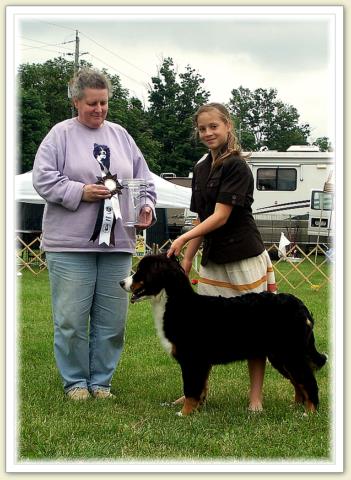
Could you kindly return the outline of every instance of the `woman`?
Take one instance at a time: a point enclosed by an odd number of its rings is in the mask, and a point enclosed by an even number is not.
[[[188,243],[182,264],[186,273],[190,272],[194,256],[203,241],[203,249],[198,290],[199,294],[220,295],[226,297],[239,295],[250,292],[275,291],[276,287],[272,265],[252,215],[251,205],[253,201],[253,192],[254,182],[250,169],[241,153],[229,112],[222,104],[210,103],[199,108],[195,116],[195,125],[199,138],[209,149],[209,154],[195,165],[192,186],[192,197],[190,210],[198,213],[199,224],[175,240],[168,252],[168,256],[179,254],[183,246]],[[265,367],[265,358],[257,358],[248,361],[251,387],[249,397],[249,410],[254,411],[262,411],[262,390]]]
[[[54,325],[54,347],[56,362],[63,380],[64,390],[68,398],[74,400],[85,400],[91,397],[105,399],[115,396],[110,392],[112,376],[122,353],[128,302],[127,295],[118,283],[130,273],[132,256],[135,248],[135,228],[123,226],[120,206],[126,193],[118,179],[143,178],[148,184],[139,228],[147,228],[155,219],[154,208],[156,197],[150,171],[140,151],[127,131],[119,125],[106,120],[109,99],[111,95],[111,85],[107,78],[98,71],[86,69],[80,72],[71,82],[71,95],[79,116],[56,124],[44,139],[37,152],[33,170],[33,183],[36,190],[46,201],[43,222],[42,247],[46,255],[51,288]]]

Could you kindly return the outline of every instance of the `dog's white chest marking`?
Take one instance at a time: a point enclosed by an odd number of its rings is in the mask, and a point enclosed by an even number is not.
[[[163,347],[167,353],[171,354],[172,349],[172,345],[165,336],[163,327],[165,310],[167,299],[167,295],[164,289],[152,300],[152,306],[155,325],[158,335],[161,341]]]

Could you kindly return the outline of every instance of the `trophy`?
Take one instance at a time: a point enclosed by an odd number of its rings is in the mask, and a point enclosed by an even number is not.
[[[122,221],[124,226],[129,227],[134,227],[142,222],[140,216],[142,208],[146,205],[146,190],[147,184],[145,179],[126,179],[122,180],[123,193],[120,198],[120,202]]]

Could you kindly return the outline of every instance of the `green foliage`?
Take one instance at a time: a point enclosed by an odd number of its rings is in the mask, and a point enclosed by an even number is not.
[[[53,331],[48,278],[47,271],[35,276],[26,270],[18,280],[18,317],[17,321],[18,347],[18,461],[42,461],[144,461],[169,462],[173,460],[187,462],[227,461],[236,464],[243,462],[332,462],[332,404],[330,375],[334,370],[333,355],[329,355],[329,362],[317,375],[320,391],[320,406],[318,414],[304,417],[302,407],[292,406],[293,390],[289,382],[267,364],[264,387],[264,411],[260,414],[251,414],[247,411],[248,373],[246,364],[241,362],[215,367],[211,373],[209,397],[201,412],[186,418],[179,418],[174,414],[180,407],[161,407],[161,402],[174,400],[182,393],[180,367],[163,350],[156,334],[149,302],[130,305],[126,334],[125,350],[112,382],[112,389],[117,398],[110,401],[71,402],[65,398],[53,354]],[[331,323],[327,288],[316,292],[304,285],[296,294],[308,304],[316,320],[315,333],[319,350],[331,353],[330,336]]]
[[[200,105],[208,102],[211,93],[204,89],[205,79],[188,64],[183,72],[178,74],[172,58],[168,57],[164,59],[159,69],[159,74],[151,79],[149,90],[149,107],[147,108],[136,98],[129,96],[129,91],[122,87],[119,75],[111,75],[105,70],[113,85],[113,95],[109,102],[108,119],[125,127],[135,140],[153,172],[172,172],[180,176],[187,176],[206,149],[196,140],[192,120],[194,113]],[[22,64],[19,69],[18,77],[20,114],[19,115],[20,147],[18,171],[22,172],[31,169],[36,151],[41,141],[49,129],[55,124],[72,116],[72,106],[68,94],[68,84],[73,74],[74,67],[73,62],[59,57],[41,64]],[[292,144],[306,144],[310,131],[309,124],[299,125],[299,113],[293,106],[285,104],[277,99],[277,91],[273,88],[268,90],[260,88],[253,91],[241,86],[233,90],[228,106],[232,114],[243,149],[254,151],[265,145],[270,149],[285,150]],[[323,151],[331,148],[328,137],[321,137],[315,141]],[[80,66],[92,67],[89,63],[82,61]]]
[[[45,109],[49,116],[49,129],[55,124],[71,116],[71,103],[68,97],[68,84],[73,74],[73,63],[66,60],[61,57],[49,60],[42,64],[23,64],[19,67],[18,80],[23,92],[35,90],[41,98],[45,106]]]
[[[50,119],[41,96],[39,94],[35,89],[29,89],[21,92],[20,98],[19,119],[19,132],[17,149],[18,147],[17,157],[21,160],[17,163],[18,173],[26,172],[32,168],[33,162],[38,146],[46,134],[48,130]]]
[[[68,94],[68,84],[73,74],[73,63],[61,58],[47,61],[43,64],[24,64],[20,66],[18,77],[20,89],[20,109],[19,124],[21,149],[18,155],[19,161],[18,170],[22,172],[30,170],[33,165],[35,154],[42,140],[52,126],[72,116],[72,106]],[[146,159],[152,171],[158,174],[161,170],[159,163],[161,146],[158,141],[154,139],[147,113],[139,100],[134,98],[130,99],[128,90],[123,88],[117,75],[112,76],[104,69],[105,74],[109,76],[112,84],[113,94],[109,102],[108,119],[113,122],[117,122],[126,128],[133,137]],[[87,63],[82,61],[81,66],[92,67]]]
[[[308,143],[307,139],[310,133],[310,128],[308,124],[298,125],[299,115],[296,108],[290,105],[285,104],[277,99],[277,91],[274,89],[264,89],[260,88],[252,91],[241,86],[237,89],[233,89],[231,98],[229,102],[229,108],[232,112],[239,135],[240,142],[244,150],[259,150],[262,146],[266,146],[272,150],[284,151],[293,144],[303,145]]]
[[[60,57],[41,64],[23,64],[19,67],[18,78],[20,111],[19,118],[19,125],[21,150],[18,155],[19,161],[17,167],[20,173],[32,169],[35,154],[42,140],[52,126],[57,123],[71,116],[71,105],[68,95],[68,83],[73,73],[73,63]]]
[[[128,108],[128,90],[123,88],[121,84],[120,79],[117,75],[109,76],[107,71],[103,71],[109,78],[111,82],[112,86],[112,96],[109,100],[108,120],[118,123],[124,126],[125,125]]]
[[[329,139],[330,138],[323,136],[325,137],[318,137],[313,143],[313,145],[315,145],[319,147],[320,151],[325,152],[323,151],[327,151],[329,152],[333,151],[332,145]]]
[[[187,176],[193,168],[194,164],[203,154],[203,147],[198,146],[193,136],[192,116],[200,105],[207,102],[210,94],[201,87],[205,80],[188,65],[184,73],[179,74],[179,80],[171,58],[166,58],[163,62],[158,76],[152,78],[152,85],[149,91],[149,99],[150,103],[149,116],[154,136],[161,146],[162,161],[161,165],[164,172],[173,172],[180,176]]]
[[[141,102],[133,96],[129,101],[126,109],[124,113],[125,115],[124,122],[120,122],[128,131],[133,137],[145,158],[151,171],[157,174],[162,173],[161,156],[162,147],[161,143],[154,138],[149,118],[148,112],[144,110]]]

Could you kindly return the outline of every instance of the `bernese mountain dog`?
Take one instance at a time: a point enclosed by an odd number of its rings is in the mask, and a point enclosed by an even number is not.
[[[312,315],[302,301],[293,295],[284,293],[276,294],[267,292],[257,293],[248,293],[241,296],[229,298],[200,295],[195,292],[186,274],[175,257],[169,258],[164,254],[146,256],[140,261],[135,273],[120,282],[122,288],[132,293],[131,303],[145,299],[151,299],[155,324],[163,346],[176,360],[181,367],[185,400],[182,409],[177,415],[184,416],[197,410],[207,397],[209,373],[213,365],[226,363],[260,357],[267,357],[273,367],[291,382],[295,390],[295,401],[304,404],[306,412],[315,412],[319,402],[318,387],[314,372],[326,363],[327,356],[316,351],[313,329],[314,321]]]

